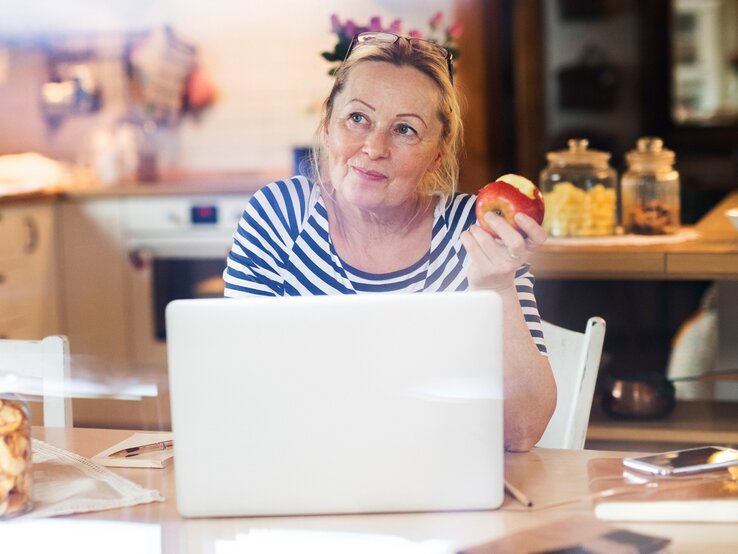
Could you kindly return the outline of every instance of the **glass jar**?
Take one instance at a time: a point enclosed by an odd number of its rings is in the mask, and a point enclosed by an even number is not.
[[[623,174],[621,182],[622,211],[623,229],[627,233],[654,235],[672,234],[678,231],[680,223],[680,185],[679,174],[673,167],[675,160],[674,152],[664,148],[662,139],[655,137],[643,137],[638,139],[636,149],[627,153],[628,170]]]
[[[30,417],[28,404],[13,395],[0,393],[0,520],[17,516],[27,512],[32,507],[31,496],[31,454]]]
[[[569,139],[568,150],[554,151],[547,154],[548,166],[540,173],[540,187],[544,197],[545,207],[544,227],[551,237],[581,237],[614,235],[617,227],[617,172],[609,165],[610,153],[588,149],[589,143],[587,139]]]

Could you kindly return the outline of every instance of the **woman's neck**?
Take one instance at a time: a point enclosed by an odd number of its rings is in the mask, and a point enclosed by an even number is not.
[[[326,204],[329,218],[329,231],[334,247],[341,258],[355,268],[372,273],[384,273],[404,269],[421,259],[430,248],[434,208],[432,198],[415,200],[394,210],[378,213],[357,209],[356,207],[343,205],[339,198],[330,198]]]

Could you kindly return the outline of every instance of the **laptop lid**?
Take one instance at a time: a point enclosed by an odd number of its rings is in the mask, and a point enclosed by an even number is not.
[[[503,501],[503,443],[501,305],[498,295],[488,292],[428,294],[352,295],[277,298],[176,300],[168,305],[166,313],[168,355],[178,509],[183,516],[230,516],[494,509]]]

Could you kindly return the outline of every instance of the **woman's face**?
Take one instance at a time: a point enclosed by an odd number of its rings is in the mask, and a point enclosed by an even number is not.
[[[413,67],[400,67],[384,62],[361,62],[353,68],[343,91],[335,97],[332,115],[326,130],[326,145],[329,178],[339,198],[358,208],[379,214],[413,206],[417,188],[426,172],[431,171],[440,163],[442,125],[437,115],[439,103],[439,92],[429,77]]]

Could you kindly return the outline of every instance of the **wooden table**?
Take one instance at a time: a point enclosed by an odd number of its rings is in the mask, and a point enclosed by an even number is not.
[[[62,519],[77,524],[102,520],[150,524],[161,532],[161,553],[216,552],[216,541],[233,541],[237,535],[254,530],[291,530],[380,534],[397,536],[416,541],[431,539],[450,541],[458,548],[467,547],[572,516],[591,513],[591,505],[586,501],[546,510],[529,511],[510,498],[506,499],[501,509],[494,511],[294,517],[185,519],[177,514],[175,500],[174,467],[170,466],[164,469],[114,469],[117,473],[145,487],[158,489],[167,501],[73,516]],[[586,466],[588,460],[603,457],[621,457],[624,453],[612,452],[537,449],[525,454],[506,453],[506,478],[528,494],[536,505],[542,506],[552,502],[580,497],[588,493]],[[669,537],[673,540],[672,552],[735,552],[737,526],[730,524],[629,524],[615,525],[638,532]],[[84,456],[90,456],[129,436],[131,431],[87,429],[46,429],[38,427],[33,430],[35,437]],[[117,537],[111,536],[105,540],[115,541]]]

